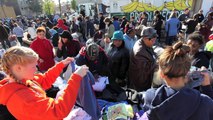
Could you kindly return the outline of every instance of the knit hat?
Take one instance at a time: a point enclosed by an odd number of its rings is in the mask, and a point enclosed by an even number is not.
[[[65,30],[59,35],[63,38],[67,38],[68,40],[72,40],[73,38],[69,32],[70,31]]]
[[[90,60],[94,60],[98,57],[99,53],[99,46],[95,43],[93,42],[89,44],[86,46],[86,50],[88,57],[89,55]]]
[[[122,31],[116,31],[113,33],[113,38],[112,36],[111,40],[124,40],[123,33]]]
[[[146,37],[151,38],[158,37],[158,36],[155,29],[151,27],[144,27],[141,33],[141,37]]]

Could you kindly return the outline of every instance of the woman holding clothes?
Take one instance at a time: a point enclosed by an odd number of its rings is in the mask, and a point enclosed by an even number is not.
[[[187,75],[190,69],[191,65],[191,60],[187,53],[191,50],[189,46],[185,45],[181,42],[179,42],[174,45],[167,47],[161,55],[159,59],[159,71],[161,78],[167,83],[156,89],[153,88],[146,91],[144,99],[144,110],[147,110],[143,115],[141,119],[158,120],[213,120],[213,92],[212,88],[210,84],[210,76],[207,71],[205,73],[206,68],[202,67],[201,70],[205,70],[203,71],[199,71],[204,80],[201,84],[202,93],[189,87],[188,88],[189,83],[189,79],[188,75]],[[169,113],[170,114],[164,114]]]
[[[46,96],[45,90],[50,88],[62,71],[64,67],[71,63],[75,59],[71,58],[68,58],[60,62],[43,74],[36,74],[37,70],[36,66],[37,64],[37,60],[39,59],[38,55],[32,49],[24,47],[12,47],[7,50],[2,59],[2,65],[3,69],[7,74],[8,76],[0,82],[0,104],[6,105],[9,111],[16,119],[21,120],[61,120],[66,117],[67,117],[74,105],[76,101],[77,96],[79,87],[83,77],[88,73],[88,67],[82,66],[75,71],[68,80],[67,85],[65,89],[63,94],[59,95],[57,99],[50,98]]]

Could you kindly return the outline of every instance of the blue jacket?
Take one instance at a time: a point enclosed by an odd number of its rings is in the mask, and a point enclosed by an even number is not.
[[[132,49],[134,45],[137,40],[137,36],[136,36],[133,38],[130,37],[126,34],[123,35],[124,38],[125,46],[129,51],[129,53]]]
[[[180,21],[176,18],[171,18],[166,21],[165,29],[167,33],[167,36],[176,36],[178,32],[178,30],[180,26]]]
[[[120,25],[119,21],[115,20],[114,22],[113,20],[113,24],[115,28],[115,31],[120,30]]]
[[[149,89],[145,94],[145,96],[144,101],[145,99],[144,108],[146,110],[148,110],[147,113],[149,120],[213,120],[213,100],[209,97],[206,95],[202,94],[201,95],[199,91],[193,89],[187,88],[182,88],[182,89],[178,91],[164,85],[157,89]],[[207,90],[208,91],[210,90],[212,94],[212,88]],[[209,96],[213,97],[210,95],[209,95]]]

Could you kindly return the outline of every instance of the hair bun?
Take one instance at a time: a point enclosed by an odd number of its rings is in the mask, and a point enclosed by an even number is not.
[[[183,43],[182,42],[178,42],[174,44],[172,48],[175,50],[176,50],[182,47]]]
[[[189,54],[190,48],[188,45],[184,44],[181,42],[177,42],[177,43],[172,46],[174,47],[172,47],[175,53],[175,55],[179,56],[183,56],[187,54],[188,52]]]

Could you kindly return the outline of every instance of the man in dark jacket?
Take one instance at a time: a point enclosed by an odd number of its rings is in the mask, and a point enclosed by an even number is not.
[[[198,22],[201,23],[204,19],[203,10],[199,10],[198,15]]]
[[[99,13],[100,20],[99,21],[99,30],[103,30],[101,31],[105,32],[105,28],[106,26],[104,22],[105,16],[104,18],[103,13]]]
[[[190,12],[189,8],[187,8],[183,11],[185,12],[178,17],[178,18],[180,22],[180,25],[179,30],[182,30],[182,23],[188,19],[189,18],[190,18],[189,14]]]
[[[50,18],[46,18],[46,24],[48,28],[49,26],[50,30],[53,26],[53,23],[48,19]]]
[[[145,27],[141,33],[142,38],[140,39],[136,42],[130,55],[129,77],[130,85],[133,88],[138,91],[143,91],[148,89],[151,88],[151,85],[156,66],[156,56],[152,47],[156,40],[157,36],[156,30],[153,29],[155,28],[149,27]]]
[[[86,25],[87,23],[86,28],[87,28],[86,33],[86,37],[89,38],[93,37],[95,33],[94,23],[90,20],[89,16],[86,16],[85,19]]]
[[[153,27],[156,31],[158,35],[158,42],[160,42],[161,34],[161,30],[163,22],[163,17],[160,13],[159,11],[155,11],[155,17],[154,15],[153,26],[152,24]]]

